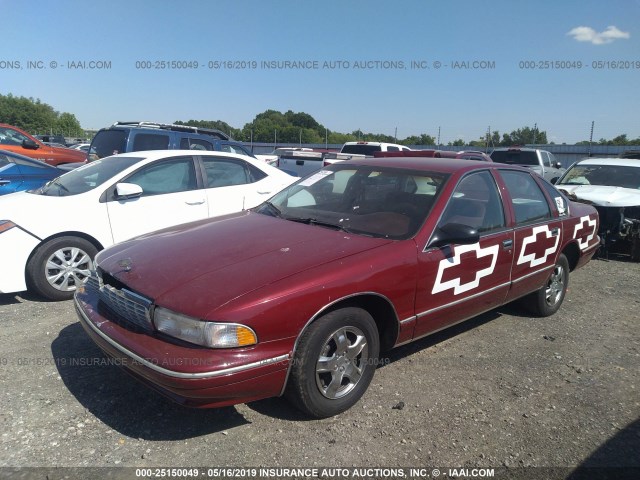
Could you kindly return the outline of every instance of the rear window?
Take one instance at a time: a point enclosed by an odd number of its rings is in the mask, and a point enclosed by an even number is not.
[[[504,151],[494,151],[491,155],[493,162],[515,165],[524,165],[535,166],[539,165],[537,155],[535,151],[509,150]]]
[[[98,132],[91,143],[89,155],[89,160],[95,160],[109,156],[126,152],[126,142],[127,132],[122,130],[104,130]]]
[[[360,144],[354,144],[350,145],[344,145],[340,153],[354,154],[367,155],[373,155],[373,153],[377,151],[381,151],[380,145]]]

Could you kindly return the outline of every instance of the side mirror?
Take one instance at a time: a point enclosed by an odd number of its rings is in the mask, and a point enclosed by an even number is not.
[[[428,248],[441,246],[454,243],[459,244],[473,244],[479,242],[480,236],[477,229],[467,225],[456,223],[449,223],[437,228],[427,246]]]
[[[550,180],[550,183],[555,185],[559,179],[559,177],[555,177]]]
[[[562,169],[562,163],[558,161],[554,164],[555,168],[560,169]]]
[[[125,183],[117,183],[116,188],[115,195],[118,200],[127,200],[137,198],[141,196],[144,190],[137,184]]]
[[[22,147],[26,149],[35,150],[36,150],[41,147],[34,141],[30,139],[24,139],[22,143]]]

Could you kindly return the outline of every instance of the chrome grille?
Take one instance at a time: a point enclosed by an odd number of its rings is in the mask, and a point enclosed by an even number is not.
[[[100,301],[110,310],[122,319],[146,330],[153,329],[150,317],[150,309],[152,302],[146,298],[139,295],[125,288],[119,289],[107,284],[103,284],[100,278],[94,274],[89,277],[85,288],[92,289],[98,293]]]

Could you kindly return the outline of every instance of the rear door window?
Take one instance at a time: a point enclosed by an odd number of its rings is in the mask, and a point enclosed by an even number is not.
[[[231,159],[219,158],[203,158],[203,163],[206,174],[206,188],[214,188],[247,184],[255,181],[252,177],[251,173],[244,162]]]
[[[501,170],[500,173],[505,183],[512,200],[516,221],[518,225],[539,221],[551,218],[551,212],[545,196],[536,182],[529,173],[510,170]]]
[[[132,151],[163,150],[167,150],[169,147],[169,135],[155,134],[137,133],[134,138]]]
[[[180,141],[180,149],[191,150],[195,150],[212,151],[214,150],[213,143],[197,138],[183,137]]]

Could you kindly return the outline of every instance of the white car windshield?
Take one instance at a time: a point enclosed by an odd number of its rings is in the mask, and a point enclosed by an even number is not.
[[[397,239],[406,239],[414,235],[426,219],[446,179],[447,174],[395,168],[346,165],[325,168],[301,180],[278,194],[256,210],[260,213],[302,223],[370,236]]]
[[[44,186],[39,189],[30,191],[30,193],[51,196],[69,196],[84,193],[95,188],[109,180],[119,173],[143,159],[142,157],[128,157],[109,157],[89,163],[48,182]]]
[[[612,186],[636,189],[640,189],[640,162],[638,167],[614,165],[575,165],[570,169],[557,185],[587,185]]]

